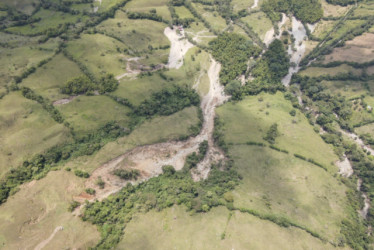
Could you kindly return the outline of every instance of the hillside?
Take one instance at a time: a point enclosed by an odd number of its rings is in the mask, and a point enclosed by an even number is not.
[[[374,204],[374,1],[326,0],[85,0],[4,0],[0,5],[0,249],[369,249],[373,248]]]

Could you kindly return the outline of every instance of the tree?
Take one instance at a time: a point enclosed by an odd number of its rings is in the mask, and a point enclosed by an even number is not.
[[[273,123],[275,124],[272,124],[267,132],[265,138],[264,136],[264,140],[268,141],[270,144],[274,144],[275,142],[276,137],[280,136],[279,135],[278,127],[277,123]]]

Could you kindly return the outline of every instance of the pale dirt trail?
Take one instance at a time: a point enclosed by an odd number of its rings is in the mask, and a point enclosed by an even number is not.
[[[282,31],[281,33],[281,29],[288,19],[288,18],[283,12],[282,15],[282,20],[278,23],[279,33],[276,37],[275,35],[275,31],[273,26],[269,31],[267,31],[265,35],[264,42],[267,46],[275,39],[277,38],[278,39],[280,38]]]
[[[339,170],[339,174],[345,177],[350,177],[353,173],[353,169],[350,162],[349,162],[348,158],[344,155],[344,159],[341,161],[336,162],[337,167],[338,165]]]
[[[135,58],[131,58],[127,59],[126,70],[127,72],[120,75],[116,76],[116,79],[119,80],[125,77],[136,77],[140,72],[141,74],[141,70],[133,70],[131,67],[130,62],[134,61],[137,62],[142,57],[133,57]]]
[[[37,245],[34,249],[35,250],[40,250],[42,249],[53,239],[57,232],[64,230],[62,226],[59,226],[55,228],[53,232],[49,237],[49,238],[43,241]]]
[[[253,9],[259,6],[258,5],[259,0],[255,0],[253,5],[250,7],[249,6],[249,10]]]
[[[208,93],[202,99],[201,103],[204,119],[200,134],[185,141],[173,141],[138,147],[112,160],[95,170],[85,184],[86,188],[96,188],[96,195],[90,200],[97,199],[101,200],[118,191],[125,186],[129,181],[122,180],[116,176],[112,175],[112,171],[116,169],[138,169],[141,175],[137,182],[145,181],[162,173],[162,166],[167,165],[171,165],[177,170],[181,170],[184,165],[186,157],[190,154],[198,151],[199,144],[205,140],[208,140],[208,151],[203,161],[198,164],[195,171],[192,174],[195,181],[207,177],[210,169],[210,165],[224,159],[224,155],[219,149],[214,146],[212,135],[214,127],[215,108],[229,98],[223,95],[223,88],[219,83],[219,78],[220,64],[215,61],[211,58],[211,65],[208,71],[208,75],[210,80],[210,88]],[[100,175],[106,184],[104,189],[97,189],[96,181]]]
[[[184,56],[190,48],[191,48],[195,45],[192,44],[185,38],[183,29],[180,31],[180,35],[177,34],[177,27],[171,28],[167,27],[164,31],[165,36],[170,40],[171,44],[169,57],[169,61],[167,65],[168,68],[172,68],[179,69],[183,64],[183,60]]]

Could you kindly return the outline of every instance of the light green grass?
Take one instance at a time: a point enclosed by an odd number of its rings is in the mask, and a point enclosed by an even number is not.
[[[185,211],[184,207],[175,206],[159,212],[152,211],[145,214],[136,215],[126,228],[124,236],[117,247],[117,249],[207,249],[306,249],[330,249],[331,245],[325,244],[302,231],[294,228],[282,228],[270,222],[261,220],[248,214],[243,214],[235,211],[228,222],[229,211],[223,207],[213,208],[210,212],[192,215]],[[225,239],[221,239],[221,235],[226,231]]]
[[[191,134],[189,127],[197,125],[199,121],[198,116],[198,112],[196,107],[190,107],[169,116],[163,116],[157,117],[145,122],[136,128],[130,135],[122,137],[115,141],[107,144],[92,156],[85,156],[79,157],[67,163],[65,167],[84,169],[85,171],[92,172],[103,164],[116,157],[125,153],[129,150],[141,145],[152,144],[165,141],[178,139],[183,136],[187,136]]]
[[[364,20],[346,20],[343,25],[332,33],[329,35],[333,38],[325,43],[327,44],[331,44],[333,41],[356,27],[358,27],[366,21]]]
[[[66,81],[83,74],[77,65],[73,62],[68,59],[61,53],[56,56],[49,62],[40,68],[34,73],[32,74],[22,82],[22,86],[29,87],[37,93],[50,100],[53,101],[66,97],[66,95],[60,93],[60,89],[65,85]]]
[[[354,75],[358,76],[362,74],[362,70],[361,69],[357,69],[345,64],[335,67],[328,68],[320,67],[309,67],[306,69],[302,71],[300,71],[300,75],[304,76],[315,77],[316,77],[324,75],[335,76],[339,74],[346,73],[351,73]]]
[[[267,17],[265,13],[261,12],[257,12],[255,13],[254,13],[241,19],[242,21],[246,23],[251,27],[252,27],[253,31],[256,32],[261,39],[264,39],[266,32],[272,28],[272,23],[270,19],[268,18]]]
[[[52,239],[43,249],[86,249],[93,246],[98,242],[100,235],[95,226],[82,220],[68,211],[69,205],[73,197],[79,194],[84,188],[84,180],[75,176],[72,172],[58,171],[56,172],[50,172],[45,178],[24,185],[18,193],[8,199],[8,201],[0,207],[0,245],[2,249],[34,249],[37,245],[50,237],[56,227],[62,226],[63,230],[57,232]]]
[[[63,125],[56,123],[42,107],[37,103],[24,98],[19,92],[12,92],[0,100],[0,173],[0,177],[12,167],[18,167],[24,160],[28,159],[37,153],[41,153],[45,150],[57,144],[65,142],[69,137],[69,132]]]
[[[117,11],[115,18],[106,20],[97,26],[97,30],[101,31],[108,34],[119,38],[130,48],[132,52],[139,52],[143,51],[148,50],[148,46],[150,45],[156,48],[160,46],[164,46],[170,44],[169,40],[167,38],[164,34],[164,30],[167,26],[166,24],[154,21],[142,19],[128,19],[126,14],[121,11]]]
[[[182,19],[189,18],[194,18],[194,17],[191,13],[187,8],[183,6],[178,6],[180,7],[174,7],[177,15],[180,16],[178,17]]]
[[[323,39],[333,28],[336,25],[337,21],[327,20],[320,20],[316,25],[316,27],[313,33],[313,35],[321,39]]]
[[[340,232],[340,222],[346,215],[347,200],[345,196],[346,187],[334,178],[331,174],[316,166],[298,159],[292,155],[281,153],[271,149],[254,146],[240,145],[242,146],[233,146],[229,151],[233,158],[236,166],[243,179],[239,186],[233,191],[234,197],[234,206],[239,207],[249,208],[266,213],[270,213],[284,216],[297,223],[306,227],[337,243]]]
[[[196,10],[211,26],[213,30],[222,31],[227,28],[226,21],[220,16],[218,12],[214,11],[214,12],[204,10],[204,5],[197,3],[192,3],[192,5]]]
[[[133,80],[125,79],[121,80],[118,88],[113,94],[113,95],[124,98],[128,99],[133,105],[139,105],[143,101],[151,96],[152,93],[160,90],[170,84],[160,77],[158,73],[155,73],[151,76],[139,77]]]
[[[218,108],[217,113],[224,124],[224,131],[225,139],[229,146],[229,153],[234,161],[234,165],[239,172],[243,176],[243,180],[233,192],[235,206],[254,209],[261,212],[285,216],[298,224],[305,226],[336,243],[340,235],[340,223],[346,214],[347,200],[345,196],[346,187],[334,177],[337,173],[337,167],[330,164],[338,160],[331,146],[324,143],[318,134],[313,131],[313,127],[309,124],[305,116],[298,111],[294,118],[288,113],[292,108],[291,103],[283,98],[283,94],[278,92],[276,95],[264,94],[248,97],[237,103],[228,103]],[[262,142],[266,143],[263,138],[272,123],[278,123],[279,136],[276,140],[275,146],[289,151],[289,154],[281,153],[266,147],[244,145],[246,141]],[[329,171],[294,157],[294,153],[313,159],[327,167]],[[264,101],[259,101],[260,96]]]
[[[323,86],[324,86],[328,89],[335,94],[340,94],[348,99],[361,97],[360,96],[367,93],[367,90],[362,86],[362,82],[346,81],[322,81]]]
[[[313,128],[308,122],[305,116],[298,111],[294,118],[288,113],[293,109],[290,102],[284,99],[283,94],[279,92],[275,95],[267,94],[261,94],[257,96],[251,96],[238,103],[229,103],[217,109],[218,115],[223,118],[228,133],[225,136],[227,143],[245,143],[248,141],[264,142],[263,138],[269,128],[273,123],[277,123],[280,135],[276,140],[276,146],[287,150],[293,154],[295,153],[317,160],[334,172],[337,170],[335,166],[331,166],[331,162],[335,162],[338,159],[330,145],[325,144],[318,134],[314,132]],[[263,101],[257,100],[261,97]]]
[[[14,76],[18,76],[22,74],[25,70],[33,66],[36,66],[39,62],[52,56],[54,53],[53,49],[57,48],[57,42],[53,40],[41,46],[27,46],[11,49],[0,49],[0,80],[0,86],[4,86],[12,80]],[[46,48],[41,50],[40,48]]]
[[[182,85],[186,85],[192,87],[198,79],[201,74],[206,74],[209,67],[209,61],[208,54],[203,51],[199,52],[199,48],[195,47],[189,50],[186,54],[183,67],[177,69],[173,69],[163,72],[167,76],[173,80],[167,81],[160,77],[159,73],[154,73],[150,76],[137,77],[136,79],[125,79],[121,80],[118,89],[113,94],[113,95],[128,99],[133,105],[139,105],[143,101],[151,96],[151,94],[173,84]],[[207,93],[207,78],[204,78],[202,85],[204,85],[201,93]],[[192,55],[196,59],[192,60]]]
[[[67,23],[75,24],[82,16],[80,15],[72,15],[68,13],[61,12],[42,9],[32,16],[35,18],[40,18],[42,19],[38,22],[22,26],[16,26],[8,28],[7,31],[18,34],[28,35],[32,35],[41,33],[47,30],[52,28],[56,28],[60,25]]]
[[[111,73],[117,75],[126,72],[126,63],[124,59],[123,51],[126,47],[124,44],[110,37],[100,34],[88,35],[90,34],[84,34],[80,39],[72,41],[68,43],[67,48],[68,52],[73,55],[74,58],[84,64],[88,69],[92,73],[98,78],[103,75],[107,73]]]
[[[239,11],[244,9],[248,9],[253,6],[254,2],[254,0],[232,0],[231,3],[231,4],[233,7],[233,11],[235,12],[239,12]],[[258,8],[260,5],[259,3]]]
[[[98,12],[104,12],[108,10],[118,4],[124,1],[121,0],[102,0],[100,4],[100,1],[94,1],[93,3],[94,7],[98,7]]]
[[[358,8],[354,11],[354,16],[370,16],[374,15],[374,6],[373,2],[369,2],[367,3],[361,3]]]
[[[127,115],[130,109],[113,101],[110,97],[104,96],[80,96],[71,101],[70,103],[58,106],[57,107],[61,112],[65,118],[73,127],[76,132],[82,133],[95,130],[105,125],[110,121],[116,121],[120,124],[125,127],[127,126],[130,119]]]
[[[169,1],[163,0],[157,1],[153,1],[151,2],[147,0],[139,0],[135,1],[131,1],[123,8],[131,12],[148,12],[152,9],[156,9],[156,14],[160,16],[165,20],[167,20],[171,21],[171,15],[169,9],[168,11],[167,2]]]

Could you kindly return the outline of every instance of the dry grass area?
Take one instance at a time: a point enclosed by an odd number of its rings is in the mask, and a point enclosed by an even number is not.
[[[331,16],[335,17],[344,15],[351,7],[352,6],[345,6],[345,7],[337,5],[328,4],[326,1],[327,0],[322,0],[321,3],[322,3],[322,7],[324,12],[324,16]]]
[[[374,34],[370,33],[364,33],[363,35],[356,37],[352,41],[347,41],[345,46],[340,48],[335,48],[331,54],[326,56],[325,63],[336,61],[348,61],[361,63],[370,61],[374,59]]]
[[[68,211],[69,204],[72,200],[72,196],[77,194],[83,187],[83,180],[77,177],[72,173],[64,171],[50,172],[47,177],[37,181],[33,181],[23,186],[20,191],[13,196],[4,204],[0,208],[0,249],[32,249],[45,245],[44,249],[86,249],[95,245],[100,236],[94,225],[85,222]],[[60,227],[64,228],[53,234],[53,232]]]

